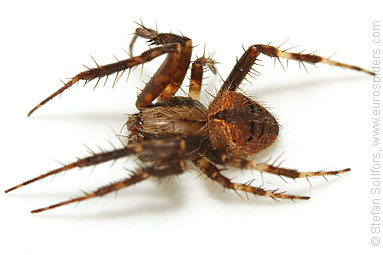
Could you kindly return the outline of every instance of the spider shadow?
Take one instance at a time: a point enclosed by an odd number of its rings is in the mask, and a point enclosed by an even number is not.
[[[108,140],[117,135],[126,135],[127,130],[125,125],[128,118],[125,113],[105,112],[98,113],[96,112],[73,113],[68,112],[63,114],[47,114],[36,117],[35,128],[40,130],[47,130],[47,132],[52,132],[51,130],[60,130],[60,134],[63,136],[68,136],[80,138],[77,143],[83,143],[84,141],[80,135],[87,135],[101,138],[94,142],[99,142]],[[59,129],[63,126],[67,127],[64,129]],[[89,130],[93,130],[90,134]]]
[[[315,87],[329,86],[330,85],[339,83],[340,84],[346,82],[350,82],[354,83],[360,81],[368,79],[370,77],[359,76],[355,76],[341,76],[333,77],[317,78],[308,80],[304,80],[292,83],[286,83],[284,82],[283,86],[279,85],[282,83],[272,84],[256,88],[256,95],[262,97],[279,93],[285,93],[292,92],[293,90],[297,91],[308,90]],[[254,89],[249,90],[250,94],[254,93]]]
[[[108,123],[114,122],[121,121],[121,126],[126,120],[126,116],[122,113],[108,112],[104,112],[100,113],[92,112],[74,113],[69,112],[61,114],[47,114],[34,117],[39,120],[48,121],[63,122],[68,123],[72,122],[78,125],[78,121],[81,120],[81,124],[97,124],[105,122]]]

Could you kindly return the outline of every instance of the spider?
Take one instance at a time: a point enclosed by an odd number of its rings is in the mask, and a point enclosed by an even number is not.
[[[249,47],[237,62],[208,107],[199,102],[204,69],[209,68],[213,74],[217,73],[214,60],[204,55],[191,62],[192,48],[192,40],[184,36],[171,33],[160,33],[139,23],[129,47],[131,55],[133,46],[139,37],[147,39],[151,46],[156,45],[138,56],[130,55],[128,59],[86,70],[76,75],[66,83],[62,87],[31,110],[28,116],[47,102],[82,80],[86,83],[96,79],[98,84],[101,78],[116,74],[113,86],[125,71],[151,60],[163,54],[167,54],[166,58],[138,96],[136,103],[138,112],[130,115],[125,124],[129,132],[126,143],[120,148],[93,154],[24,182],[5,191],[6,193],[47,177],[72,169],[90,166],[132,155],[137,156],[143,163],[131,174],[123,179],[99,188],[76,198],[31,211],[37,213],[72,203],[104,195],[130,186],[152,177],[162,177],[181,174],[187,170],[185,162],[190,160],[207,177],[228,189],[276,199],[309,200],[308,196],[294,195],[253,186],[250,182],[244,183],[234,183],[222,173],[222,167],[233,167],[260,171],[294,179],[315,176],[337,175],[350,171],[349,168],[331,171],[304,172],[256,161],[250,157],[270,146],[277,138],[279,131],[279,125],[276,119],[261,105],[252,99],[238,92],[238,88],[246,77],[257,71],[252,68],[260,54],[267,55],[280,61],[281,58],[312,64],[321,63],[355,70],[374,75],[371,71],[352,65],[345,64],[312,54],[294,53],[269,45],[258,44]],[[191,74],[188,97],[175,96],[183,81],[190,64],[191,64]]]

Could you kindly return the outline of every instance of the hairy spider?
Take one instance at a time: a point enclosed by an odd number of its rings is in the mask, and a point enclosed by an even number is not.
[[[209,178],[226,188],[276,199],[295,199],[308,200],[309,196],[299,196],[253,186],[248,183],[235,183],[221,173],[220,167],[225,166],[256,170],[290,178],[306,178],[312,176],[336,175],[350,171],[349,168],[332,171],[302,172],[248,159],[253,155],[270,146],[276,140],[279,130],[279,126],[275,118],[259,103],[237,91],[238,87],[249,73],[257,72],[252,68],[260,53],[277,59],[283,58],[311,64],[322,63],[352,69],[374,75],[374,73],[356,66],[345,64],[312,54],[293,53],[268,45],[257,44],[249,47],[237,62],[215,97],[207,108],[199,102],[204,68],[208,67],[213,73],[217,73],[214,60],[209,57],[201,57],[192,62],[190,83],[188,97],[178,97],[174,96],[180,87],[191,62],[192,48],[192,40],[186,37],[170,33],[161,33],[139,24],[130,45],[130,54],[137,37],[148,39],[150,45],[157,45],[139,55],[110,64],[87,70],[76,75],[62,87],[31,110],[28,117],[37,109],[81,80],[86,83],[97,78],[96,87],[101,78],[116,74],[115,83],[124,72],[138,65],[143,64],[163,54],[168,54],[162,64],[138,96],[136,103],[139,112],[129,116],[126,125],[130,133],[126,145],[112,150],[93,154],[24,182],[5,191],[6,193],[49,176],[78,167],[80,168],[93,165],[131,155],[135,155],[144,163],[134,173],[124,179],[99,188],[93,192],[86,193],[82,196],[32,211],[36,213],[95,197],[102,196],[142,181],[150,177],[161,177],[180,174],[186,171],[185,160],[191,161]]]

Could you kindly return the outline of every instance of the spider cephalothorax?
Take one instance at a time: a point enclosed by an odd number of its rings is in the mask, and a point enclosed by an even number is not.
[[[96,87],[101,78],[116,74],[115,83],[126,70],[151,60],[163,54],[168,54],[164,61],[139,95],[136,102],[138,113],[130,114],[126,125],[130,133],[124,146],[110,151],[104,151],[76,161],[24,182],[5,191],[8,192],[49,176],[78,167],[85,167],[135,154],[144,163],[132,175],[79,197],[32,211],[35,213],[106,194],[127,187],[151,177],[161,177],[183,173],[186,169],[185,160],[191,161],[208,177],[226,188],[276,199],[297,199],[308,200],[307,196],[293,195],[252,186],[251,183],[235,183],[221,173],[220,167],[239,167],[243,169],[252,169],[292,178],[306,178],[312,176],[336,175],[349,171],[349,168],[332,171],[304,172],[263,163],[249,158],[258,152],[270,146],[278,136],[279,126],[275,118],[261,105],[252,99],[238,92],[238,87],[249,73],[256,71],[252,68],[259,55],[263,54],[278,59],[283,58],[311,64],[322,63],[351,69],[375,75],[370,71],[356,66],[345,64],[312,54],[290,53],[269,45],[258,44],[249,47],[238,61],[212,101],[207,107],[199,102],[204,68],[209,68],[215,75],[217,72],[214,59],[204,56],[192,61],[188,97],[174,97],[183,81],[190,64],[193,46],[190,38],[169,33],[161,33],[140,25],[137,29],[130,45],[130,53],[137,38],[141,37],[149,40],[150,44],[155,46],[139,55],[114,63],[87,70],[76,75],[62,87],[31,110],[28,116],[50,100],[81,80],[88,82],[97,79]]]

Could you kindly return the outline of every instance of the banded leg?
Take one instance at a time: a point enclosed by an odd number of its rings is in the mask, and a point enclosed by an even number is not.
[[[251,72],[253,66],[258,56],[262,54],[279,59],[284,58],[290,60],[296,60],[303,63],[308,63],[312,64],[321,63],[345,68],[363,72],[371,75],[375,75],[375,73],[366,69],[361,68],[357,66],[346,64],[331,60],[327,58],[311,54],[293,53],[281,50],[274,46],[258,44],[249,47],[249,48],[242,56],[237,62],[226,80],[222,86],[219,92],[220,93],[227,91],[234,91],[238,88],[241,83],[245,78],[247,74]]]
[[[190,39],[184,36],[177,35],[172,33],[160,33],[157,31],[146,27],[142,24],[137,23],[139,26],[136,30],[130,44],[129,49],[130,54],[132,55],[133,47],[138,37],[145,38],[143,39],[148,39],[149,45],[165,45],[171,43],[176,43],[180,44],[185,45]]]
[[[268,197],[275,199],[281,198],[282,199],[293,199],[308,200],[310,197],[306,196],[291,195],[270,190],[265,190],[259,187],[254,187],[248,184],[234,183],[228,178],[221,174],[220,170],[215,166],[212,162],[205,158],[201,158],[194,161],[194,164],[199,167],[201,171],[205,174],[211,179],[217,182],[226,188],[231,189],[235,191],[242,191],[256,195]]]
[[[134,57],[124,60],[90,69],[90,68],[86,71],[80,73],[75,76],[62,87],[37,105],[28,113],[28,117],[35,111],[42,106],[52,99],[59,95],[72,86],[81,80],[85,80],[86,83],[98,78],[97,84],[102,77],[107,77],[112,74],[116,73],[116,82],[119,72],[123,72],[128,69],[138,65],[150,61],[155,58],[163,54],[168,53],[169,55],[174,54],[179,51],[178,44],[174,43],[163,46],[160,46],[146,51],[139,56]]]
[[[143,156],[152,161],[174,157],[179,157],[183,152],[185,148],[185,141],[180,138],[168,138],[170,139],[155,140],[151,140],[140,143],[134,144],[129,144],[125,147],[120,149],[116,149],[111,151],[99,153],[85,158],[79,159],[75,162],[70,163],[63,166],[57,169],[53,170],[15,186],[6,190],[5,193],[9,192],[37,181],[45,178],[49,176],[73,169],[77,167],[81,168],[89,166],[95,165],[120,158],[125,156],[132,155]]]
[[[143,25],[139,24],[141,26],[136,29],[135,34],[130,44],[130,52],[132,52],[133,46],[137,38],[140,37],[147,39],[151,45],[164,45],[172,43],[176,43],[180,45],[179,54],[168,55],[168,57],[164,62],[162,66],[160,67],[139,96],[136,104],[137,108],[148,106],[158,95],[160,100],[162,100],[173,97],[180,87],[184,79],[189,66],[192,52],[192,40],[186,37],[170,33],[159,33],[153,29],[147,28]]]
[[[236,156],[227,154],[226,152],[220,151],[213,151],[210,155],[210,159],[217,164],[228,165],[244,169],[248,169],[253,170],[255,169],[259,171],[287,177],[294,179],[299,178],[305,178],[317,176],[338,175],[350,171],[350,168],[342,169],[343,170],[328,171],[306,172],[302,172],[292,169],[285,168],[255,161],[256,160],[249,160]]]
[[[189,88],[189,96],[195,100],[199,101],[202,85],[203,74],[204,70],[203,69],[204,67],[208,67],[213,74],[217,74],[217,70],[215,66],[215,61],[209,57],[208,58],[202,57],[198,58],[193,62],[191,72],[191,76]]]
[[[142,181],[152,176],[161,177],[170,175],[179,174],[185,171],[185,162],[180,159],[173,159],[171,160],[164,160],[157,164],[153,165],[149,167],[142,168],[142,169],[134,173],[129,177],[100,188],[95,191],[90,193],[86,193],[82,196],[55,204],[45,207],[31,211],[31,213],[37,213],[55,208],[76,202],[79,202],[91,198],[103,196],[107,194],[130,186],[134,184]]]

